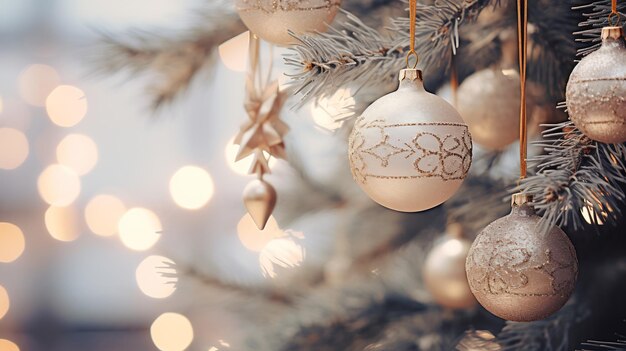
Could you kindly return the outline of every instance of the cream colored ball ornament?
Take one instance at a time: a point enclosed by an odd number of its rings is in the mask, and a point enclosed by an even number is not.
[[[470,168],[472,153],[472,142],[468,128],[461,117],[451,105],[441,98],[424,90],[421,71],[414,69],[405,69],[400,72],[400,85],[397,91],[382,97],[369,106],[357,120],[349,139],[349,158],[353,177],[357,183],[373,200],[390,209],[405,212],[415,212],[430,209],[442,203],[451,197],[461,185]]]
[[[463,230],[459,224],[453,224],[448,226],[446,235],[433,248],[429,253],[424,264],[423,273],[424,282],[427,289],[437,303],[445,307],[455,309],[465,309],[470,308],[476,305],[476,301],[469,287],[465,270],[465,262],[472,242],[463,237]]]
[[[243,22],[252,32],[268,42],[280,45],[294,44],[295,40],[289,33],[289,31],[299,34],[318,31],[324,32],[336,16],[342,0],[235,0],[236,8]]]
[[[594,140],[605,143],[621,143],[626,142],[626,50],[623,31],[621,27],[604,27],[602,31],[602,43],[599,49],[582,59],[571,73],[566,89],[566,96],[567,110],[572,121],[586,136]]]
[[[544,319],[560,309],[567,301],[574,290],[578,271],[578,263],[575,250],[566,234],[559,228],[554,226],[545,232],[539,231],[540,218],[529,204],[530,198],[522,194],[514,194],[513,199],[512,210],[510,214],[491,223],[478,235],[471,247],[466,262],[466,271],[471,291],[482,306],[495,315],[507,320],[525,322]]]
[[[520,106],[520,75],[515,69],[504,69],[493,67],[476,72],[463,81],[458,90],[458,110],[468,125],[474,142],[490,150],[503,150],[519,138],[519,125],[518,121]]]

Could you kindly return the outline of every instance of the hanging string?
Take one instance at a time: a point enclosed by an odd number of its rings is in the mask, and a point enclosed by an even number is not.
[[[407,68],[416,69],[417,65],[419,61],[419,58],[415,50],[415,35],[416,37],[415,29],[416,25],[417,5],[417,0],[409,0],[410,6],[409,10],[410,14],[410,49],[406,57],[406,62]],[[415,61],[413,65],[410,65],[410,60],[411,56],[415,56]]]
[[[526,178],[527,174],[527,122],[526,99],[526,80],[527,58],[527,38],[528,16],[528,0],[517,0],[518,30],[518,51],[520,82],[520,166],[520,179]]]
[[[612,0],[611,3],[611,12],[608,17],[608,22],[610,26],[618,26],[620,23],[620,15],[618,11],[617,10],[617,0]]]
[[[459,86],[457,69],[456,56],[453,52],[451,58],[451,66],[450,81],[452,100],[454,107],[458,107],[458,86]]]

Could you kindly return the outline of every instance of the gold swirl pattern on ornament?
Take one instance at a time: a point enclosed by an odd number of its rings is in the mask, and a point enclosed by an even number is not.
[[[480,250],[490,255],[485,267],[476,262],[483,262],[484,259],[476,260],[475,256],[476,250],[473,250],[468,258],[468,266],[482,267],[479,274],[468,275],[468,281],[472,290],[493,295],[509,295],[525,297],[536,296],[568,296],[573,288],[578,271],[572,245],[568,246],[569,256],[574,258],[566,262],[555,261],[551,249],[546,249],[543,254],[545,258],[541,264],[531,264],[532,254],[528,248],[521,246],[519,242],[497,240],[493,245],[487,245],[494,250]],[[549,279],[551,291],[543,292],[521,292],[515,290],[533,288],[533,283],[529,277],[536,274],[546,275]],[[556,274],[566,269],[570,274],[560,274],[560,276],[573,277],[572,279],[557,279]]]
[[[382,120],[376,120],[366,124],[361,116],[355,123],[354,132],[350,135],[349,146],[350,151],[349,156],[352,166],[352,172],[354,179],[366,184],[367,178],[394,179],[439,178],[444,181],[461,180],[466,177],[471,165],[472,149],[471,139],[468,127],[464,123],[441,122],[415,123],[387,124]],[[385,174],[378,174],[368,168],[364,157],[372,157],[380,163],[381,168],[387,169],[392,161],[402,158],[410,161],[416,173],[395,175]],[[388,131],[394,128],[410,128],[417,130],[411,142],[393,142]],[[366,148],[363,131],[376,130],[380,135],[380,139],[372,146]],[[450,134],[436,133],[437,127],[453,127],[461,129],[460,137]]]
[[[273,0],[269,3],[263,0],[240,0],[237,10],[241,12],[256,11],[260,11],[268,14],[272,14],[281,11],[285,12],[296,11],[307,11],[322,10],[326,9],[330,11],[334,7],[339,7],[341,3],[341,0],[325,0],[321,1],[301,0]],[[311,5],[311,2],[320,4]]]

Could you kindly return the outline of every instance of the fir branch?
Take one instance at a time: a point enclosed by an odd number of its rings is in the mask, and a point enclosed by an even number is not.
[[[152,107],[155,111],[162,106],[171,102],[186,89],[201,70],[208,64],[216,46],[246,30],[236,14],[230,8],[216,6],[203,12],[198,17],[197,24],[188,30],[167,35],[141,30],[130,30],[124,33],[115,35],[100,31],[100,41],[97,46],[92,59],[96,72],[103,76],[120,72],[125,72],[131,77],[146,75],[150,76],[152,80],[147,89],[149,94],[152,98]]]
[[[576,40],[586,45],[586,46],[578,50],[578,55],[585,56],[596,50],[600,45],[601,40],[600,38],[601,28],[609,25],[608,20],[608,16],[611,12],[611,0],[602,0],[573,7],[574,10],[583,11],[583,15],[585,19],[579,26],[586,28],[576,32],[574,34],[580,37]],[[621,1],[617,3],[617,9],[622,18],[626,18],[626,2]],[[622,26],[626,28],[626,21],[621,20]]]
[[[615,223],[620,215],[620,204],[623,204],[626,197],[622,187],[626,182],[626,145],[622,144],[611,145],[595,142],[584,135],[573,123],[569,121],[554,125],[544,132],[544,137],[549,138],[534,144],[543,148],[547,153],[528,160],[536,166],[537,173],[523,180],[517,190],[533,195],[533,204],[543,216],[544,229],[556,225],[571,225],[576,229],[583,224],[583,214],[586,210],[593,225],[601,221]]]
[[[329,29],[327,33],[297,36],[299,43],[292,48],[293,52],[285,56],[285,62],[300,71],[292,76],[297,86],[296,93],[303,93],[301,104],[325,94],[331,94],[345,82],[357,82],[364,86],[376,84],[396,78],[396,72],[404,66],[404,55],[408,48],[410,22],[405,18],[398,18],[392,21],[392,26],[387,34],[382,34],[373,28],[368,26],[355,16],[346,12],[347,20],[337,27]],[[416,50],[419,52],[421,63],[425,70],[436,69],[448,64],[451,52],[459,46],[459,28],[463,22],[475,19],[482,9],[495,1],[491,0],[476,0],[459,2],[446,0],[432,5],[419,5],[419,17],[416,32]]]

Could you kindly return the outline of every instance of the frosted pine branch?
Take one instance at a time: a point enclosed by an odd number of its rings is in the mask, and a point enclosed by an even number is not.
[[[596,50],[599,47],[601,39],[600,38],[601,28],[608,25],[608,16],[611,12],[611,0],[599,0],[591,3],[573,7],[574,10],[583,11],[583,15],[586,19],[585,21],[581,22],[579,26],[586,29],[573,33],[581,38],[576,40],[583,43],[586,45],[578,51],[578,55],[585,56]],[[626,2],[622,1],[618,1],[617,5],[617,9],[623,19],[626,17]],[[626,26],[626,21],[621,21],[622,26]]]

